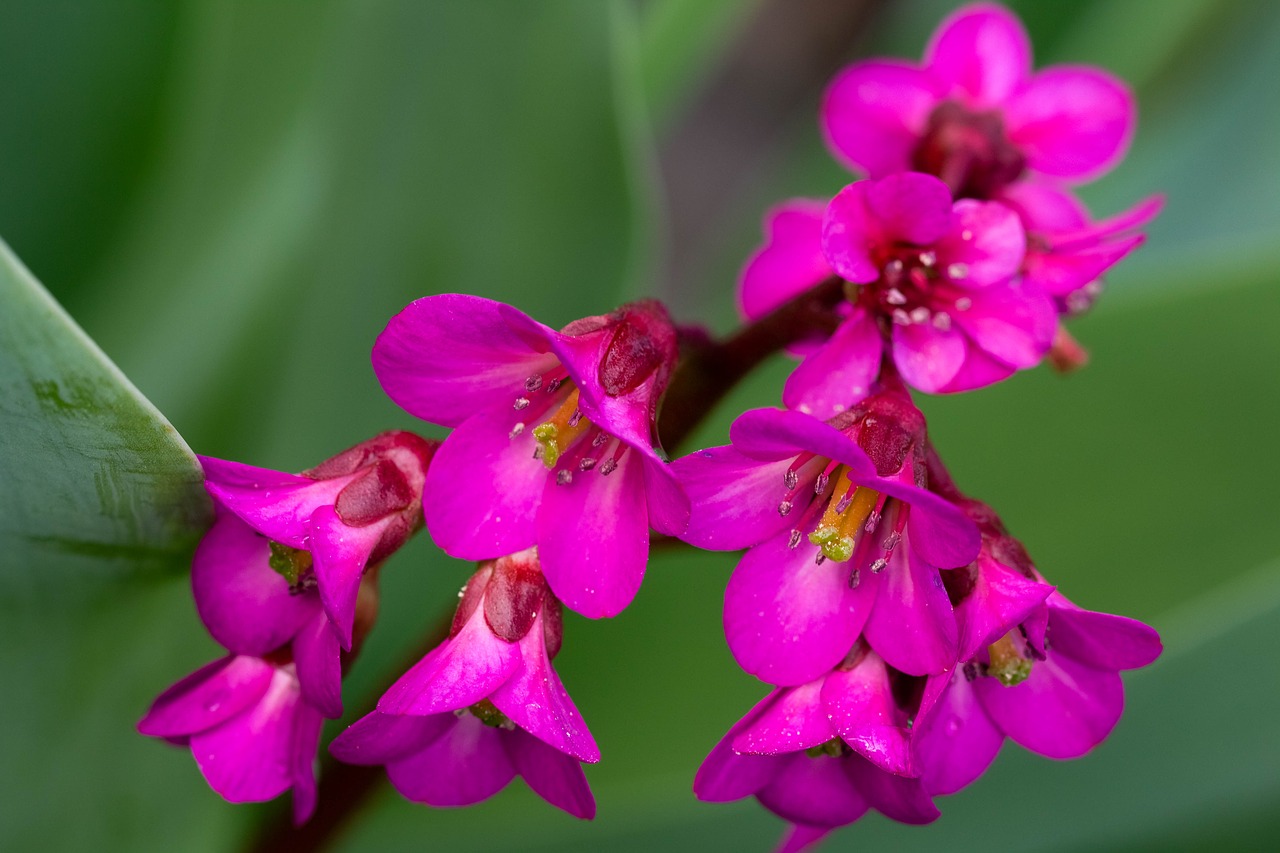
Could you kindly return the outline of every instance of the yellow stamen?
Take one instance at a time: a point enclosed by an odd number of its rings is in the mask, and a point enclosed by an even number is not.
[[[880,497],[879,493],[869,488],[856,486],[851,479],[847,468],[841,465],[836,487],[832,494],[819,525],[809,536],[810,542],[821,547],[823,553],[828,559],[838,562],[848,561],[852,556],[855,542],[863,525],[874,509]]]
[[[1021,683],[1029,677],[1033,663],[1022,654],[1014,638],[1014,630],[1010,632],[988,647],[989,660],[988,673],[998,679],[1004,686],[1011,687]]]
[[[554,468],[563,452],[583,433],[591,427],[591,422],[578,413],[579,390],[575,387],[551,418],[535,427],[532,434],[542,449],[541,459],[548,469]]]

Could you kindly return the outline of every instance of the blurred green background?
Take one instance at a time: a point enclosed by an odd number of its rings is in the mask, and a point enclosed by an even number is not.
[[[197,452],[298,471],[384,428],[416,426],[379,392],[367,355],[385,320],[415,296],[456,290],[504,299],[554,326],[647,293],[668,298],[682,321],[732,328],[735,272],[758,238],[762,210],[788,195],[830,195],[850,179],[824,152],[815,121],[821,84],[842,61],[872,54],[917,58],[948,0],[614,0],[204,2],[4,0],[0,23],[0,235]],[[1272,654],[1280,640],[1280,463],[1271,431],[1280,420],[1280,100],[1280,5],[1266,0],[1064,0],[1014,3],[1034,38],[1038,63],[1096,62],[1132,80],[1141,101],[1140,131],[1126,162],[1083,193],[1097,214],[1108,215],[1157,190],[1169,198],[1146,247],[1114,273],[1097,309],[1071,327],[1094,356],[1088,369],[1064,379],[1042,368],[972,395],[924,400],[934,436],[963,488],[995,505],[1050,579],[1081,605],[1141,617],[1163,631],[1168,653],[1152,668],[1129,676],[1129,710],[1111,740],[1086,759],[1059,765],[1008,747],[984,780],[942,803],[943,819],[921,830],[870,817],[828,841],[827,849],[1195,850],[1268,849],[1280,827],[1280,668]],[[207,788],[186,752],[134,735],[133,725],[159,690],[218,653],[194,616],[182,557],[134,573],[34,556],[6,540],[0,583],[0,849],[226,851],[247,843],[285,804],[229,807]],[[610,623],[571,618],[558,667],[606,756],[589,771],[601,816],[584,825],[544,805],[518,782],[491,802],[458,812],[413,806],[383,787],[337,838],[338,850],[766,850],[783,824],[753,803],[699,805],[688,788],[702,756],[765,689],[735,668],[720,634],[720,598],[734,555],[658,554],[636,604]],[[349,710],[369,704],[425,631],[448,613],[469,570],[419,538],[383,572],[383,617],[346,685]],[[790,362],[778,357],[726,401],[687,446],[724,443],[728,422],[745,407],[775,404]],[[5,511],[38,512],[45,497],[1,482]],[[6,421],[8,453],[19,453],[39,430]]]

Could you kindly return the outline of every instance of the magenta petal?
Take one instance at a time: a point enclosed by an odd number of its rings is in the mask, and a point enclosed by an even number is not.
[[[751,546],[789,526],[790,521],[779,513],[778,506],[787,491],[783,478],[793,460],[786,458],[771,462],[761,462],[746,456],[732,446],[701,450],[673,462],[671,468],[689,495],[692,511],[689,524],[681,539],[700,548],[711,550],[735,550]]]
[[[836,461],[848,466],[856,479],[869,479],[877,477],[875,465],[856,441],[823,421],[802,412],[772,409],[752,409],[740,415],[730,427],[730,436],[734,447],[749,457],[769,461],[796,456],[804,452]]]
[[[327,480],[318,480],[207,457],[199,457],[205,476],[205,486],[210,495],[260,533],[274,540],[298,549],[307,549],[306,523],[319,506],[333,505],[339,492],[363,472]]]
[[[1158,194],[1144,199],[1127,210],[1101,221],[1093,223],[1084,222],[1071,229],[1061,229],[1051,235],[1055,249],[1070,250],[1096,245],[1103,240],[1146,225],[1159,214],[1165,204],[1165,196]]]
[[[1120,717],[1123,707],[1123,689],[1120,677],[1116,672],[1093,669],[1062,654],[1051,652],[1048,660],[1034,662],[1028,680],[1008,688],[993,678],[982,678],[975,681],[975,689],[987,713],[1008,736],[1025,748],[1051,758],[1064,759],[1077,757],[1088,752],[1108,735]]]
[[[925,53],[925,66],[927,70],[957,90],[976,106],[995,106],[1004,102],[1026,78],[1031,68],[1031,44],[1018,18],[1003,7],[983,3],[963,7],[944,21],[935,34]]]
[[[994,725],[981,706],[971,685],[962,674],[944,674],[930,678],[949,683],[941,698],[916,731],[914,741],[922,783],[931,795],[945,795],[957,792],[980,777],[997,755],[1004,738],[1003,732]]]
[[[230,802],[255,802],[273,798],[292,786],[293,740],[297,711],[303,705],[296,680],[291,673],[276,668],[266,692],[257,703],[213,728],[191,735],[190,744],[193,757],[211,787]]]
[[[332,506],[317,508],[310,521],[311,550],[320,597],[326,612],[337,631],[344,650],[351,647],[356,601],[361,579],[369,559],[391,519],[361,527],[352,527],[345,524]]]
[[[1051,347],[1058,325],[1058,316],[1052,300],[1029,281],[990,288],[976,294],[970,309],[956,314],[954,320],[972,340],[974,345],[996,359],[1014,368],[1028,368],[1037,365]],[[948,391],[968,389],[956,388],[954,380],[945,387]]]
[[[956,608],[956,615],[960,630],[959,655],[960,660],[969,660],[985,647],[996,641],[1025,620],[1053,592],[1053,587],[1033,581],[984,555],[979,560],[973,587]]]
[[[325,613],[316,607],[313,618],[303,625],[291,644],[302,696],[325,717],[335,719],[342,716],[340,643],[336,630]]]
[[[756,319],[813,287],[833,274],[822,252],[821,229],[827,205],[823,200],[794,199],[777,206],[767,214],[764,226],[766,244],[753,255],[742,272],[739,299],[743,314],[750,319]]]
[[[759,713],[743,727],[731,744],[735,752],[757,754],[782,754],[804,750],[830,741],[835,735],[822,704],[822,679],[817,679],[801,686],[776,690],[770,696],[771,701],[762,705]]]
[[[257,656],[272,651],[287,643],[305,620],[315,612],[316,600],[314,596],[290,594],[289,583],[269,566],[270,550],[267,540],[230,512],[218,506],[217,519],[196,549],[192,564],[191,580],[196,606],[201,619],[215,640],[232,652]]]
[[[1026,250],[1026,238],[1023,225],[1015,211],[998,202],[983,202],[963,198],[954,205],[954,225],[938,243],[936,250],[940,265],[949,270],[958,266],[963,267],[965,275],[947,274],[959,285],[971,290],[1006,282],[1020,270]]]
[[[905,727],[905,715],[899,711],[892,694],[888,671],[882,659],[870,651],[852,670],[837,669],[827,676],[821,690],[821,701],[831,725],[850,748],[885,771],[901,775],[915,775],[911,753],[911,739]]]
[[[906,527],[914,552],[927,563],[938,568],[949,569],[968,565],[978,556],[981,543],[980,536],[974,523],[955,506],[937,494],[909,484],[881,479],[870,487],[907,503],[910,509]]]
[[[438,807],[465,806],[484,801],[504,788],[514,777],[515,771],[503,743],[505,731],[489,726],[470,714],[464,714],[444,733],[419,752],[387,762],[386,771],[392,784],[406,799]]]
[[[376,341],[372,355],[374,371],[387,394],[405,410],[425,420],[447,426],[457,426],[478,411],[511,402],[519,395],[527,378],[553,367],[557,360],[546,343],[541,345],[524,330],[513,328],[507,317],[515,310],[497,302],[468,295],[444,294],[417,299],[392,319]],[[547,337],[555,333],[541,327]]]
[[[762,805],[784,818],[793,822],[816,826],[839,826],[851,823],[861,817],[868,809],[867,801],[848,776],[843,766],[845,759],[831,756],[811,757],[803,753],[792,756],[775,779],[756,794]]]
[[[946,671],[956,664],[958,649],[958,633],[954,613],[937,569],[922,560],[904,543],[894,553],[882,575],[881,586],[874,606],[865,626],[865,635],[872,648],[894,668],[911,675],[926,675]]]
[[[864,571],[856,588],[850,589],[851,565],[827,560],[818,565],[820,550],[801,535],[796,548],[789,548],[790,532],[784,531],[746,552],[731,577],[725,592],[724,625],[729,647],[741,668],[769,683],[780,685],[801,685],[826,673],[844,657],[863,628],[875,600],[879,576]]]
[[[893,61],[871,61],[851,65],[836,76],[826,91],[821,108],[821,124],[829,145],[839,159],[854,170],[861,170],[876,178],[910,169],[913,154],[929,115],[940,99],[937,84],[932,76],[918,68]]]
[[[293,792],[293,819],[295,826],[305,823],[314,812],[317,801],[316,755],[323,726],[323,719],[320,713],[305,702],[301,702],[295,714],[294,728],[290,745],[291,755],[290,769]]]
[[[1025,231],[1048,232],[1072,230],[1086,226],[1089,221],[1089,213],[1081,201],[1068,190],[1042,180],[1021,180],[1004,187],[997,200],[1014,210],[1022,220]]]
[[[957,329],[944,331],[930,324],[894,324],[892,333],[893,345],[893,359],[904,380],[912,386],[928,393],[936,393],[945,388],[961,369],[966,355],[966,344],[964,335]]]
[[[205,666],[176,683],[161,693],[137,727],[141,734],[158,737],[179,737],[200,732],[219,724],[258,702],[271,684],[275,669],[260,658],[249,656],[228,656]]]
[[[865,310],[859,307],[837,327],[831,338],[809,355],[792,373],[784,386],[783,401],[788,407],[823,418],[831,417],[850,408],[867,396],[880,371],[884,343],[876,323]]]
[[[942,389],[940,393],[955,393],[985,387],[1008,378],[1015,372],[1015,368],[1000,360],[993,357],[975,346],[969,346],[965,359],[960,369],[949,383]]]
[[[328,750],[340,761],[351,764],[366,765],[384,764],[422,750],[451,729],[458,718],[452,713],[433,714],[425,716],[403,715],[389,715],[375,711],[358,720],[335,738]]]
[[[866,207],[878,224],[879,233],[889,240],[924,246],[932,245],[954,228],[954,221],[951,192],[945,183],[935,176],[914,172],[905,172],[888,176],[872,182],[866,193]]]
[[[1049,630],[1054,650],[1092,667],[1111,670],[1123,670],[1143,667],[1153,662],[1164,650],[1157,631],[1139,621],[1116,615],[1079,609],[1073,605],[1062,606],[1066,601],[1061,595],[1054,595],[1050,600],[1049,615]]]
[[[510,719],[524,730],[559,750],[581,761],[592,763],[600,761],[599,749],[551,664],[543,639],[543,617],[539,614],[526,637],[518,643],[522,656],[522,666],[490,696],[492,703]]]
[[[649,524],[658,533],[670,536],[681,536],[689,526],[691,512],[690,500],[671,465],[648,455],[642,455],[646,504]]]
[[[895,821],[912,825],[927,824],[938,818],[940,814],[920,779],[900,776],[887,773],[857,755],[845,759],[845,771],[869,805]]]
[[[595,801],[580,763],[520,729],[506,733],[504,740],[506,749],[516,771],[534,791],[547,802],[580,819],[592,819],[597,811]]]
[[[522,422],[518,412],[508,405],[479,412],[459,427],[443,442],[428,469],[424,492],[433,498],[424,502],[426,526],[436,544],[455,558],[470,560],[491,559],[520,551],[535,544],[535,518],[549,471],[533,455],[536,446],[531,427],[511,438],[512,429]]]
[[[825,214],[822,231],[822,251],[835,273],[848,281],[862,283],[874,282],[880,275],[881,269],[872,254],[873,247],[882,240],[881,227],[868,208],[867,198],[872,181],[859,181],[844,187],[832,200]]]
[[[768,695],[731,728],[706,758],[696,773],[693,788],[696,798],[708,802],[729,802],[754,794],[772,780],[789,761],[789,757],[740,754],[731,747],[737,737],[771,706],[779,691],[774,691]]]
[[[1108,170],[1123,157],[1136,123],[1136,109],[1132,95],[1120,80],[1098,69],[1080,66],[1057,66],[1037,73],[1004,107],[1009,140],[1026,152],[1029,168],[1044,174],[1076,180],[1089,180]]]
[[[574,472],[572,481],[563,484],[554,478],[547,479],[537,520],[538,547],[543,573],[556,596],[569,608],[589,618],[613,617],[628,606],[640,588],[648,558],[649,540],[643,461],[636,452],[625,451],[613,473],[603,474],[599,466],[591,471]]]
[[[1128,238],[1096,246],[1088,249],[1029,253],[1026,260],[1025,282],[1055,296],[1064,297],[1094,281],[1144,242],[1144,235],[1135,235]]]
[[[438,646],[396,681],[378,701],[378,710],[386,714],[427,715],[464,708],[487,697],[521,666],[521,653],[518,644],[507,642],[495,636],[487,627],[482,607],[476,609],[457,635]]]

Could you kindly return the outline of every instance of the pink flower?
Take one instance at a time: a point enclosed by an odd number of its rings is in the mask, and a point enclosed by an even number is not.
[[[447,552],[460,559],[485,560],[535,546],[554,594],[576,611],[593,618],[616,615],[630,603],[641,585],[647,559],[650,528],[677,535],[687,523],[688,501],[655,448],[655,411],[676,359],[676,335],[665,310],[656,302],[632,303],[607,316],[584,318],[556,333],[507,305],[475,297],[449,294],[418,299],[390,321],[373,350],[374,369],[388,394],[408,412],[432,422],[457,428],[445,441],[428,475],[427,490],[439,498],[427,506],[426,524],[434,540]]]
[[[822,109],[822,125],[831,148],[848,166],[876,178],[903,171],[925,172],[942,178],[958,197],[996,199],[1006,187],[1030,175],[1077,181],[1093,179],[1115,165],[1126,151],[1137,120],[1132,94],[1120,80],[1099,69],[1082,66],[1055,66],[1031,74],[1031,44],[1017,17],[1000,6],[976,3],[956,11],[934,34],[920,67],[893,60],[875,60],[853,64],[838,75],[827,90]]]
[[[713,551],[748,548],[726,588],[724,618],[727,643],[744,670],[772,684],[800,686],[828,672],[842,660],[861,633],[884,660],[903,672],[919,675],[947,670],[956,662],[958,628],[938,570],[967,565],[977,554],[980,540],[973,524],[957,508],[925,488],[923,461],[924,420],[903,391],[881,391],[828,424],[795,411],[752,410],[737,418],[731,429],[732,445],[700,451],[673,463],[695,507],[684,540]]]
[[[727,802],[753,796],[769,810],[798,826],[782,849],[799,850],[817,841],[831,829],[854,822],[872,808],[897,821],[924,825],[940,816],[920,780],[889,773],[850,749],[847,743],[832,733],[832,724],[823,719],[820,702],[797,702],[797,694],[809,688],[774,691],[734,725],[707,757],[694,779],[694,793],[702,801]],[[771,752],[761,755],[747,748],[755,744],[769,745]]]
[[[275,617],[262,624],[260,610],[302,611],[303,601],[292,607],[280,604],[279,584],[262,584],[262,571],[246,568],[250,564],[261,567],[262,557],[300,591],[313,587],[344,649],[351,649],[358,591],[365,568],[385,559],[408,540],[421,517],[423,483],[435,445],[408,432],[392,431],[367,440],[299,476],[201,456],[209,495],[263,539],[251,539],[246,531],[230,532],[231,520],[198,552],[193,574],[198,606],[216,640],[233,640],[228,647],[261,645],[275,639],[287,639],[289,619]]]
[[[879,374],[886,350],[905,382],[926,392],[956,392],[984,386],[1038,363],[1052,344],[1058,320],[1052,300],[1038,285],[1017,277],[1024,258],[1025,236],[1016,213],[999,203],[962,200],[953,203],[945,184],[929,175],[906,173],[849,185],[834,198],[818,223],[816,205],[798,201],[776,211],[768,225],[770,242],[751,260],[743,275],[742,304],[750,317],[762,314],[833,274],[844,280],[846,298],[833,318],[834,329],[825,342],[807,342],[806,358],[786,382],[783,399],[787,406],[828,418],[865,396]]]
[[[161,694],[138,725],[139,732],[189,747],[198,766],[211,787],[228,801],[236,803],[269,800],[293,787],[295,823],[304,822],[315,808],[316,790],[313,763],[321,732],[322,714],[304,699],[293,663],[284,654],[265,657],[233,654],[199,669]]]
[[[963,664],[951,672],[930,677],[922,702],[915,743],[923,780],[932,794],[952,794],[978,777],[990,765],[1006,736],[1034,752],[1056,759],[1075,758],[1088,752],[1111,732],[1123,710],[1123,686],[1118,672],[1151,664],[1163,649],[1154,630],[1136,620],[1080,609],[1043,581],[1018,541],[1009,536],[991,509],[973,500],[965,506],[984,534],[982,552],[966,579],[952,586],[961,627]]]
[[[482,566],[464,589],[449,638],[398,680],[379,701],[377,711],[361,719],[333,742],[331,752],[343,762],[385,765],[392,784],[408,799],[437,806],[469,805],[496,794],[518,773],[542,798],[576,816],[590,819],[596,808],[579,763],[599,761],[599,750],[550,663],[562,641],[560,606],[545,583],[531,549]]]

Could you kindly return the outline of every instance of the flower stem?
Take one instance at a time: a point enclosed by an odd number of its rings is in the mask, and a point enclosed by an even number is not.
[[[665,396],[659,419],[658,434],[668,451],[676,449],[725,395],[768,357],[789,345],[818,333],[831,334],[838,321],[833,309],[843,296],[843,282],[838,278],[832,277],[784,304],[755,322],[749,323],[721,341],[686,342],[686,351]]]

